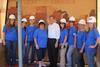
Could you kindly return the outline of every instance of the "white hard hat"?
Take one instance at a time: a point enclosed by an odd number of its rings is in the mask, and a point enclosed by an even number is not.
[[[44,23],[45,25],[45,21],[43,20],[39,20],[39,21],[38,25],[40,23]]]
[[[30,16],[29,18],[30,20],[34,20],[35,18],[35,16]]]
[[[23,17],[22,22],[27,22],[27,20],[28,19],[24,18]]]
[[[64,18],[63,18],[59,21],[62,23],[66,23],[66,19]]]
[[[87,22],[83,19],[79,20],[78,24],[82,24],[85,25],[86,23]]]
[[[9,15],[9,19],[15,19],[15,15],[14,14],[10,14],[12,15]]]
[[[87,18],[87,23],[96,23],[96,18],[93,16],[91,16]]]
[[[69,21],[75,21],[75,17],[73,16],[72,15],[69,19]]]

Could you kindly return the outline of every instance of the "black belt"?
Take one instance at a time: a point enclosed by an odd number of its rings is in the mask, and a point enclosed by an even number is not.
[[[56,40],[56,38],[47,38],[50,40]]]

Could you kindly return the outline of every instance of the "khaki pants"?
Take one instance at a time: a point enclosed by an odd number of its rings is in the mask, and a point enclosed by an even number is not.
[[[60,54],[60,67],[65,67],[66,62],[65,59],[66,52],[67,46],[64,47],[66,48],[62,48],[62,47],[61,45]],[[65,44],[60,44],[63,45]]]

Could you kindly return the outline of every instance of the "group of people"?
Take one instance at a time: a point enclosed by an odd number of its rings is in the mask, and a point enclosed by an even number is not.
[[[74,50],[76,47],[77,51],[77,57],[78,55],[77,62],[77,67],[85,67],[83,55],[86,53],[88,63],[88,67],[95,67],[95,62],[94,58],[96,54],[96,49],[98,45],[97,41],[100,36],[100,33],[99,35],[98,31],[95,26],[96,20],[97,19],[93,16],[88,17],[87,20],[83,19],[80,19],[78,23],[78,27],[77,29],[74,25],[75,21],[75,17],[71,16],[68,21],[70,23],[70,27],[68,28],[66,28],[66,24],[67,22],[65,18],[61,18],[60,21],[59,25],[56,20],[53,16],[49,16],[48,20],[47,21],[40,19],[37,24],[39,25],[35,26],[37,25],[34,25],[35,21],[35,16],[30,16],[29,19],[29,25],[26,25],[27,21],[28,22],[26,18],[22,18],[21,26],[22,28],[22,52],[23,64],[25,65],[29,63],[29,54],[31,46],[32,46],[32,50],[31,51],[32,53],[31,58],[31,62],[34,61],[35,61],[35,53],[36,54],[38,61],[39,67],[46,67],[45,63],[43,62],[44,60],[46,49],[48,49],[48,55],[50,64],[49,67],[57,67],[58,58],[58,54],[60,58],[60,67],[66,67],[66,60],[67,62],[67,66],[69,67],[73,67],[75,66],[73,57],[74,53]],[[3,45],[7,46],[6,47],[7,55],[7,62],[9,65],[10,66],[14,66],[16,63],[16,49],[18,45],[18,31],[16,23],[15,24],[16,19],[15,15],[11,14],[10,16],[9,14],[9,19],[6,23],[3,29]],[[87,24],[88,26],[88,31],[85,30],[85,25]],[[48,28],[46,30],[46,21],[48,24]],[[59,55],[58,53],[59,51]]]

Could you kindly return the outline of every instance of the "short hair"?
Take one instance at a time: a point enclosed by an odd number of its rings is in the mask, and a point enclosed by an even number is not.
[[[51,18],[55,19],[56,18],[52,15],[48,17]]]

